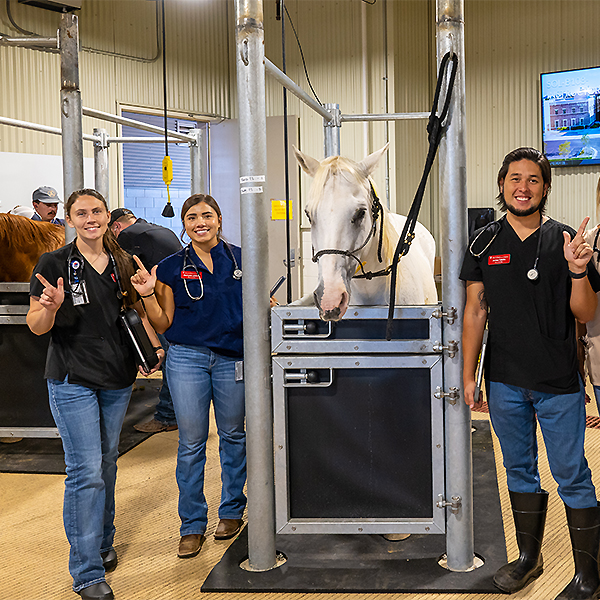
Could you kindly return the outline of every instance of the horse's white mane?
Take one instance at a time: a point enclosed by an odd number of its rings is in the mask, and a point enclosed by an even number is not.
[[[370,197],[371,192],[370,185],[375,189],[374,183],[371,177],[367,176],[359,164],[352,160],[341,156],[332,156],[321,161],[320,166],[314,176],[306,208],[309,212],[317,208],[322,199],[326,183],[332,177],[339,176],[364,188],[366,194]],[[389,210],[382,204],[384,223],[382,250],[382,256],[392,259],[400,235],[395,228],[390,226],[390,222],[388,218]]]

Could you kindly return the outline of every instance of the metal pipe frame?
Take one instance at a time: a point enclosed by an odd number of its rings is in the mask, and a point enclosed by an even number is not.
[[[84,187],[83,156],[82,108],[79,84],[79,50],[78,17],[71,13],[62,13],[59,33],[59,39],[61,62],[61,112],[63,179],[64,195],[66,200],[71,193]],[[67,224],[65,230],[65,240],[68,244],[76,238],[75,230]]]
[[[36,37],[14,38],[0,35],[0,45],[24,47],[32,47],[43,48],[58,49],[59,45],[58,38],[44,37]]]
[[[377,121],[409,120],[420,119],[428,119],[431,113],[427,112],[417,112],[415,113],[407,113],[361,114],[342,114],[340,118],[341,122],[354,122]]]
[[[132,137],[108,137],[107,140],[109,144],[118,143],[164,143],[165,141],[164,137],[151,137],[147,138],[139,137],[140,138]],[[176,143],[180,144],[183,142],[181,140],[174,138],[168,138],[167,141],[169,143]]]
[[[339,156],[341,151],[340,147],[341,113],[339,108],[339,104],[324,104],[328,111],[332,116],[332,118],[329,122],[324,119],[323,125],[324,127],[324,157],[335,156]]]
[[[164,135],[164,129],[159,127],[124,117],[89,108],[83,107],[82,111],[84,116],[92,117],[111,122],[132,127],[143,130]],[[169,130],[167,130],[167,135],[180,141],[192,142],[195,140],[192,136]]]
[[[457,317],[451,324],[445,318],[443,334],[444,344],[449,344],[451,340],[457,341],[459,350],[454,359],[444,355],[444,384],[447,391],[453,387],[462,390],[462,349],[460,344],[463,321],[462,311],[465,300],[465,288],[459,277],[463,256],[467,243],[466,121],[465,96],[464,25],[464,0],[436,0],[437,52],[438,65],[445,54],[450,51],[457,53],[459,63],[449,113],[448,126],[439,148],[441,222],[445,224],[441,242],[441,252],[444,275],[442,282],[442,294],[445,312],[452,308],[456,309]],[[462,500],[460,509],[455,513],[447,509],[447,529],[446,542],[447,568],[453,571],[467,571],[472,569],[474,564],[472,448],[470,408],[465,404],[462,391],[458,401],[445,407],[446,455],[446,500],[457,495]]]
[[[195,142],[190,144],[190,163],[191,185],[191,194],[207,193],[204,175],[205,169],[202,161],[203,157],[202,149],[204,146],[204,131],[201,129],[194,129],[190,132],[195,139]]]
[[[265,57],[264,62],[265,69],[267,73],[279,82],[299,99],[323,117],[327,122],[332,120],[333,117],[329,111],[310,96],[290,78],[285,74],[268,59]]]
[[[243,261],[244,369],[247,435],[248,569],[252,571],[267,571],[277,566],[275,542],[273,424],[269,330],[269,284],[267,276],[269,204],[266,194],[266,117],[263,0],[235,0],[236,44],[236,62],[240,142],[240,190]]]
[[[35,131],[57,135],[62,135],[63,133],[62,129],[29,122],[8,118],[4,117],[0,117],[0,124],[12,126]],[[98,140],[95,136],[88,134],[83,134],[83,140],[95,142]]]
[[[94,163],[95,189],[103,195],[107,202],[109,201],[109,172],[108,149],[109,145],[108,140],[108,134],[105,129],[95,128],[94,133],[98,138],[94,145]]]

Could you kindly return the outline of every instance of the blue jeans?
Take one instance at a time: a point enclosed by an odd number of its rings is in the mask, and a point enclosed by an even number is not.
[[[159,399],[158,403],[155,409],[154,419],[162,423],[169,425],[174,425],[177,423],[170,391],[168,383],[168,379],[165,366],[166,362],[166,357],[169,347],[169,343],[163,334],[157,334],[158,338],[165,353],[165,360],[161,366],[162,378],[162,385],[158,395]]]
[[[244,383],[235,381],[235,359],[216,354],[207,348],[172,344],[169,349],[166,369],[168,374],[179,431],[179,441],[176,477],[179,489],[179,514],[181,521],[180,535],[204,534],[207,526],[207,504],[203,490],[206,447],[209,428],[209,411],[212,398],[219,439],[222,491],[218,517],[226,519],[238,519],[242,517],[246,502],[243,490],[246,478],[246,465]]]
[[[536,416],[542,432],[552,475],[558,484],[558,493],[565,504],[574,509],[593,507],[597,505],[595,491],[591,478],[591,474],[584,453],[585,419],[585,397],[583,385],[578,393],[559,395],[538,392],[496,382],[490,382],[488,392],[488,404],[492,424],[501,444],[509,491],[521,493],[539,493],[541,489],[538,467],[538,451],[536,433]]]
[[[73,588],[76,592],[93,584],[105,581],[105,573],[100,554],[113,548],[115,504],[114,492],[116,479],[119,436],[131,394],[131,387],[115,390],[97,390],[74,384],[69,384],[66,377],[64,381],[50,379],[47,381],[51,411],[59,431],[65,453],[66,473],[63,513],[64,526],[70,546],[69,570],[73,578]]]

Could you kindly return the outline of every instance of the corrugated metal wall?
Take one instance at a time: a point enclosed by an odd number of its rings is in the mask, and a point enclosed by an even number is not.
[[[594,0],[466,0],[465,12],[468,162],[467,167],[469,206],[493,206],[496,174],[504,154],[519,145],[541,146],[539,72],[599,65],[596,37],[600,4]],[[286,0],[287,7],[299,35],[311,80],[322,102],[339,102],[343,113],[363,113],[361,59],[363,50],[361,36],[363,14],[367,19],[368,111],[383,112],[387,100],[390,112],[428,111],[435,78],[435,0],[380,0],[366,6],[359,0]],[[81,59],[83,105],[114,112],[120,105],[160,109],[162,102],[162,61],[151,61],[157,52],[156,3],[148,0],[84,0],[80,16],[82,46],[132,56],[138,60],[82,50]],[[182,1],[166,0],[169,108],[183,113],[235,116],[234,14],[231,0]],[[59,61],[57,55],[0,46],[0,115],[59,126]],[[390,124],[391,205],[405,211],[413,196],[424,162],[426,147],[425,121]],[[599,170],[596,166],[555,169],[549,214],[574,225],[593,210],[594,192]],[[60,154],[60,140],[51,136],[0,126],[0,151]],[[304,151],[319,158],[323,152],[322,119],[291,96],[289,112],[300,116],[300,142]],[[13,15],[20,26],[43,35],[54,35],[59,20],[57,14],[12,2]],[[274,0],[265,3],[266,56],[281,66],[281,31]],[[344,124],[341,139],[343,153],[359,161],[365,153],[364,127],[360,124]],[[289,75],[309,91],[299,53],[289,21],[287,25],[287,65]],[[437,180],[434,172],[421,220],[437,234]],[[267,112],[272,115],[282,113],[281,86],[267,78]],[[368,151],[378,149],[385,141],[384,123],[368,125]],[[8,22],[3,2],[0,8],[0,31],[16,35]],[[106,126],[112,134],[117,128],[84,118],[84,131],[91,132],[93,126]],[[375,173],[380,195],[386,194],[384,169]],[[383,72],[387,32],[388,81]],[[112,152],[111,171],[118,172],[116,153]],[[118,186],[113,183],[111,191],[115,205]],[[86,143],[86,155],[91,156],[91,145]],[[301,176],[304,189],[310,183]]]

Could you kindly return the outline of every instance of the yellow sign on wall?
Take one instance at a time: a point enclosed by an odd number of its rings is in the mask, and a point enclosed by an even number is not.
[[[285,220],[286,218],[285,209],[286,201],[284,200],[271,199],[271,220]],[[289,206],[289,219],[292,220],[293,219],[292,208],[292,204],[290,201]]]

